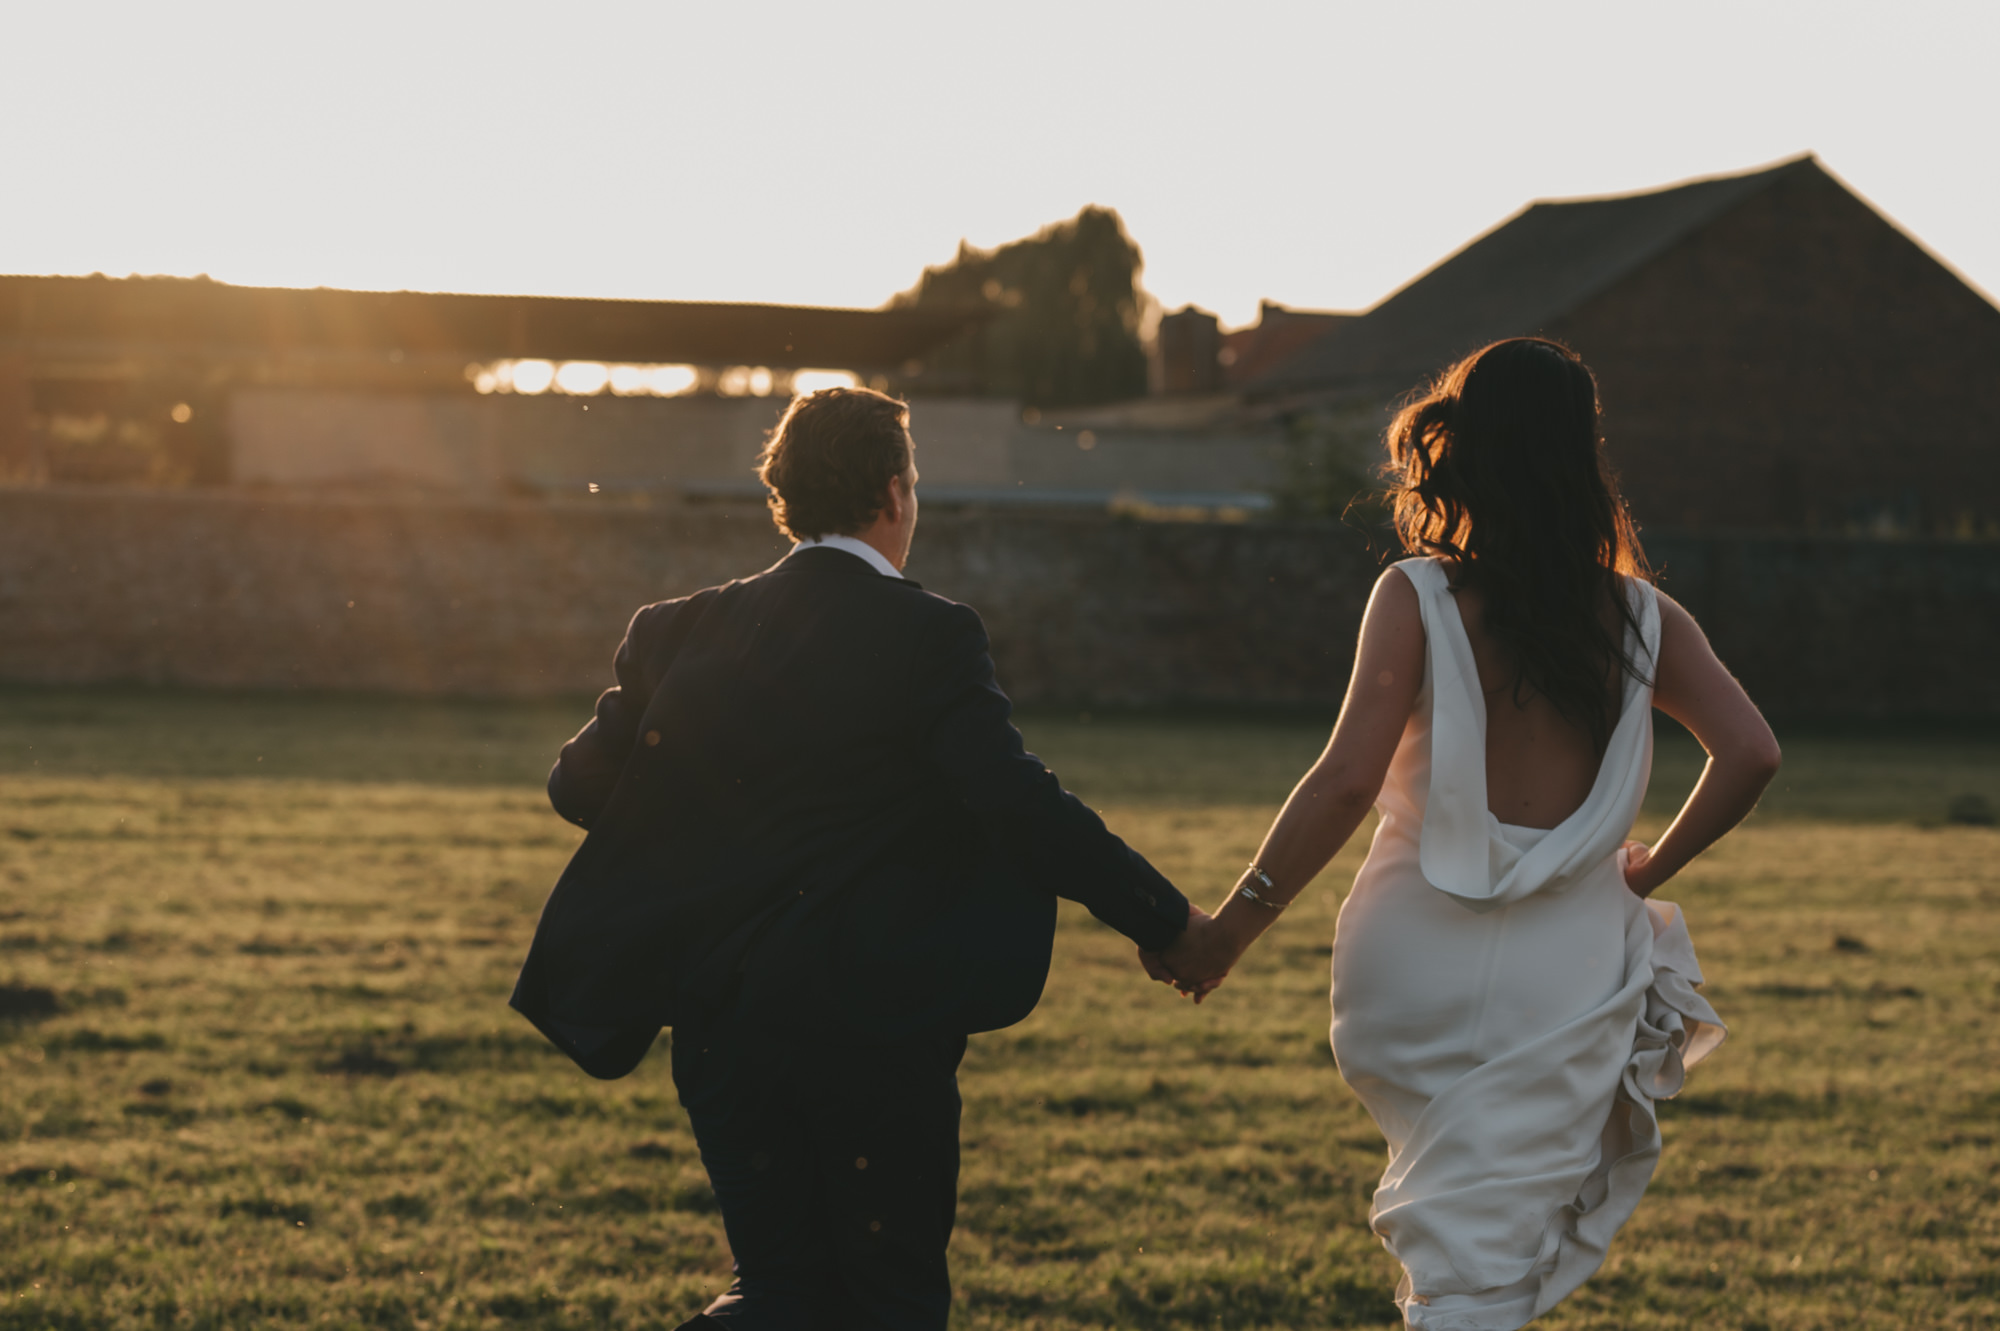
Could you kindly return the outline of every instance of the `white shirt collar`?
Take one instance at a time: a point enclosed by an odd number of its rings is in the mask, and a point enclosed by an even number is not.
[[[799,540],[787,557],[803,549],[818,547],[837,549],[859,557],[884,576],[901,579],[904,575],[879,551],[869,544],[854,537],[839,534]]]

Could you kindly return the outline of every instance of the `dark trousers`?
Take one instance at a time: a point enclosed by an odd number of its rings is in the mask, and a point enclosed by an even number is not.
[[[960,1105],[955,1073],[966,1047],[965,1036],[937,1036],[886,1047],[799,1045],[770,1039],[681,1029],[674,1032],[673,1076],[721,1209],[734,1261],[735,1283],[705,1311],[705,1318],[732,1331],[937,1331],[946,1326],[951,1295],[945,1253],[955,1215]]]

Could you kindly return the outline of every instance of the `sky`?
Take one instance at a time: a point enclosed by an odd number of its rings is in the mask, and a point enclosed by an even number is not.
[[[205,274],[247,284],[876,306],[966,241],[992,247],[1096,204],[1117,208],[1145,255],[1144,285],[1168,309],[1192,302],[1243,325],[1264,298],[1300,308],[1364,309],[1533,199],[1627,192],[1756,167],[1807,151],[1988,294],[2000,291],[2000,3],[1762,2],[1439,3],[1180,3],[597,3],[124,3],[0,0],[8,51],[0,91],[0,273]]]

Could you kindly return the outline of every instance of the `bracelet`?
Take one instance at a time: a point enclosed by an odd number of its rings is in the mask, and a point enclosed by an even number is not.
[[[1247,881],[1240,881],[1235,892],[1246,899],[1267,909],[1277,912],[1284,910],[1290,903],[1271,900],[1250,886]],[[1254,877],[1261,885],[1265,893],[1275,892],[1275,883],[1253,860],[1248,866],[1245,878]]]

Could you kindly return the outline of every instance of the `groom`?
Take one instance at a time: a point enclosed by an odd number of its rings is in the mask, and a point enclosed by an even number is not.
[[[951,1296],[944,1253],[954,1217],[960,1104],[955,1075],[969,1033],[1012,1025],[1036,1006],[1050,961],[1057,895],[1076,900],[1183,976],[1203,975],[1207,919],[1022,748],[977,614],[902,577],[919,509],[906,406],[868,389],[828,389],[794,401],[765,448],[761,469],[776,522],[798,544],[767,572],[638,611],[614,660],[617,683],[557,760],[548,788],[557,811],[590,831],[549,898],[511,1002],[593,1077],[631,1072],[663,1026],[673,1027],[672,1073],[718,1199],[735,1264],[735,1283],[687,1328],[944,1328]]]

